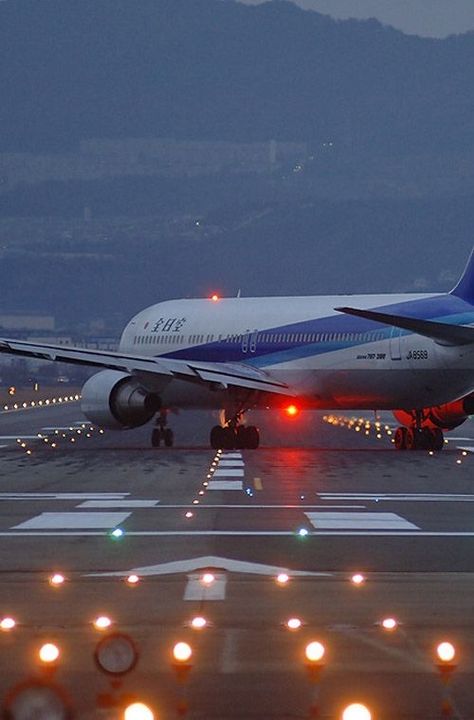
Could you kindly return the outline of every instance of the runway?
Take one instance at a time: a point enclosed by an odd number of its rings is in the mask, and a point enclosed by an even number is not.
[[[195,649],[188,685],[189,718],[305,718],[317,701],[319,717],[339,718],[346,701],[366,702],[376,718],[439,718],[441,689],[434,663],[434,647],[439,640],[448,639],[459,647],[459,667],[453,676],[453,701],[459,718],[474,717],[472,605],[474,550],[474,494],[472,486],[474,427],[467,422],[440,453],[394,451],[387,417],[379,428],[368,415],[358,431],[344,417],[331,424],[320,414],[302,414],[291,425],[280,416],[257,415],[256,422],[262,428],[263,446],[257,451],[212,452],[206,445],[207,433],[214,420],[209,413],[182,414],[170,421],[178,435],[175,449],[150,449],[150,427],[119,435],[88,426],[75,405],[0,414],[0,560],[1,580],[0,615],[17,619],[17,628],[0,634],[1,661],[0,696],[36,669],[33,650],[44,638],[54,638],[64,651],[56,679],[70,694],[78,718],[121,717],[118,708],[102,708],[99,696],[109,690],[109,680],[94,667],[93,650],[102,636],[91,625],[92,618],[104,613],[114,619],[113,629],[129,634],[140,648],[140,662],[117,693],[134,693],[151,705],[159,718],[175,717],[181,690],[171,668],[170,652],[175,640],[186,639]],[[305,665],[304,647],[311,638],[324,642],[328,652],[316,696]],[[209,623],[200,632],[189,627],[190,619],[199,612]],[[67,579],[63,587],[51,588],[47,577],[61,571]],[[386,632],[380,622],[389,615],[401,623],[395,631]],[[302,621],[299,629],[290,631],[284,623],[293,615]],[[211,570],[215,579],[208,587],[201,582],[204,571]],[[125,580],[133,572],[141,581],[131,588]],[[354,572],[365,576],[360,586],[350,582]],[[289,582],[279,585],[275,579],[281,572],[289,575]]]

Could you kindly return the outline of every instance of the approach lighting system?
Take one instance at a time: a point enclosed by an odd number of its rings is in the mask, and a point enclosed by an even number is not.
[[[94,654],[94,659],[100,670],[109,675],[118,677],[129,673],[137,664],[139,657],[138,651],[133,641],[128,635],[121,633],[115,633],[103,638],[97,645]]]
[[[200,616],[197,616],[193,617],[190,624],[193,629],[201,629],[205,628],[207,624],[207,620],[204,617]]]
[[[126,581],[128,585],[133,586],[137,585],[140,581],[140,579],[138,575],[134,574],[129,574],[131,575],[127,576]]]
[[[107,616],[98,616],[93,622],[94,627],[98,630],[101,631],[107,630],[112,624],[112,620]]]
[[[10,631],[14,629],[16,625],[16,621],[11,617],[5,617],[0,620],[0,630],[4,632],[6,632]]]
[[[381,625],[383,629],[390,632],[396,630],[398,626],[398,623],[396,619],[392,617],[386,617],[381,621]]]
[[[325,653],[325,646],[321,642],[317,641],[313,641],[308,643],[305,649],[305,654],[306,660],[310,663],[321,663],[324,657]]]
[[[60,649],[56,644],[52,643],[44,643],[40,648],[38,652],[38,657],[41,663],[45,665],[51,665],[57,662],[60,656]]]
[[[215,576],[214,574],[210,572],[205,572],[201,577],[201,581],[203,585],[208,586],[212,585],[213,584],[215,580]]]
[[[289,581],[289,575],[283,572],[278,574],[276,578],[276,582],[280,585],[286,585]]]
[[[174,645],[173,650],[173,657],[176,663],[188,663],[192,656],[192,649],[190,645],[186,642],[180,641]]]
[[[64,584],[65,580],[65,576],[60,573],[55,573],[49,577],[49,584],[53,587],[59,587]]]
[[[351,582],[356,586],[360,586],[364,584],[366,579],[364,575],[361,573],[356,573],[351,576]]]
[[[438,644],[436,650],[437,658],[440,663],[447,664],[452,664],[454,660],[456,655],[456,651],[454,645],[449,642],[445,641]]]
[[[286,625],[288,629],[294,631],[300,629],[302,625],[302,621],[299,618],[295,617],[291,617],[286,621]]]
[[[212,293],[211,300],[214,302],[218,302],[219,300],[220,299],[218,294],[214,293],[213,295]]]
[[[353,703],[345,708],[342,714],[342,720],[372,720],[372,715],[368,708],[364,705],[359,703]]]
[[[152,711],[148,706],[143,703],[139,702],[134,702],[125,709],[123,717],[124,720],[154,720],[154,715]]]

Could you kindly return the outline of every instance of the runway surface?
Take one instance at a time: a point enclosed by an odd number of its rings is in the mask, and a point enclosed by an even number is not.
[[[0,632],[0,698],[26,677],[40,676],[34,652],[44,640],[55,640],[63,651],[54,680],[70,694],[77,718],[122,717],[119,707],[105,707],[104,692],[123,704],[123,694],[134,694],[152,706],[157,718],[173,718],[186,690],[189,718],[308,718],[340,718],[345,703],[366,702],[376,718],[440,718],[442,690],[434,660],[436,643],[447,638],[458,647],[459,664],[452,676],[453,717],[474,718],[474,644],[472,611],[474,583],[474,426],[463,424],[441,453],[394,451],[389,415],[377,427],[370,416],[360,418],[302,414],[291,422],[278,415],[256,415],[264,443],[258,451],[213,452],[207,446],[207,432],[215,420],[210,413],[183,414],[170,420],[178,436],[175,449],[150,449],[150,427],[126,433],[101,432],[85,423],[76,405],[0,413],[0,619],[11,615],[18,623],[12,631]],[[115,691],[93,663],[94,650],[102,636],[91,623],[101,613],[112,617],[114,630],[130,635],[141,654],[136,667]],[[177,684],[170,651],[177,640],[187,640],[195,651],[186,685]],[[317,688],[311,681],[303,655],[307,641],[315,639],[326,644],[326,657]],[[60,587],[51,587],[47,580],[53,572],[63,572],[67,581]],[[380,622],[389,615],[400,621],[396,630],[386,632]],[[209,622],[201,631],[190,627],[190,620],[199,613]],[[301,619],[301,628],[291,631],[284,625],[291,616]],[[208,586],[201,581],[206,570],[212,572],[215,580]],[[350,582],[354,572],[365,576],[360,586]],[[125,580],[133,572],[141,579],[134,587]],[[281,572],[290,576],[287,583],[275,582]]]

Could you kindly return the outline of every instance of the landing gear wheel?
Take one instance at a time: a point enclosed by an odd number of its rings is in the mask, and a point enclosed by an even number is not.
[[[414,450],[421,449],[423,442],[422,432],[416,428],[408,428],[406,436],[406,448],[409,450]]]
[[[233,450],[236,446],[236,434],[232,426],[223,428],[222,444],[222,448],[226,450]]]
[[[248,449],[257,449],[259,446],[259,432],[256,426],[247,426],[246,429],[246,443],[245,447]]]
[[[166,447],[172,447],[174,442],[174,435],[173,431],[169,428],[165,428],[167,429],[164,429],[163,434],[164,443]]]
[[[161,438],[161,431],[159,428],[155,428],[152,433],[151,441],[152,447],[156,448],[160,446]]]
[[[219,425],[215,425],[211,430],[210,435],[210,444],[212,449],[222,449],[224,445],[224,428]]]
[[[444,436],[442,430],[439,428],[435,428],[431,431],[432,435],[432,441],[431,448],[435,451],[439,451],[443,450],[445,444],[444,441]]]
[[[395,432],[394,443],[397,450],[407,450],[407,428],[402,426],[397,428]]]

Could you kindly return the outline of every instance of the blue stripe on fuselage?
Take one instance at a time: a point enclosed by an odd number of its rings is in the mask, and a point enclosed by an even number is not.
[[[355,346],[362,346],[374,341],[373,337],[361,340],[320,341],[316,343],[299,342],[258,343],[254,352],[242,351],[242,341],[236,342],[216,341],[186,348],[158,356],[160,357],[208,362],[244,362],[257,366],[281,363],[335,351]],[[426,320],[434,320],[459,325],[474,323],[474,306],[451,294],[371,308],[370,310]],[[274,335],[285,334],[344,334],[382,333],[384,339],[389,339],[393,331],[393,327],[341,313],[340,315],[333,315],[270,328],[260,328],[257,333]],[[402,330],[401,335],[412,334]]]

